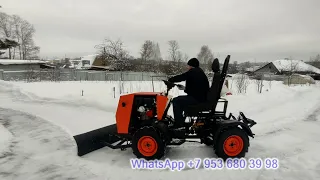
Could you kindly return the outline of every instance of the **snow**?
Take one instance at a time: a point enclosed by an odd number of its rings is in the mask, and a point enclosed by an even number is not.
[[[2,155],[4,150],[10,145],[10,141],[12,137],[12,135],[1,123],[0,126],[0,158]]]
[[[288,60],[285,59],[281,60],[277,60],[272,62],[276,67],[279,71],[295,71],[304,72],[309,71],[315,73],[320,74],[320,69],[319,69],[300,60]]]
[[[257,137],[250,139],[251,146],[245,158],[278,158],[280,162],[280,168],[276,170],[229,170],[225,169],[213,172],[201,169],[185,169],[180,172],[172,172],[168,170],[133,170],[130,166],[130,158],[135,158],[130,149],[123,151],[106,148],[101,149],[82,157],[76,156],[76,146],[71,136],[115,123],[115,111],[118,103],[120,82],[42,82],[32,83],[0,81],[0,124],[4,125],[13,135],[10,148],[4,157],[0,158],[0,179],[128,179],[136,180],[141,179],[175,179],[179,178],[187,180],[206,179],[250,179],[320,179],[320,158],[317,154],[320,147],[319,135],[320,121],[320,84],[287,87],[282,82],[272,81],[270,86],[269,82],[264,82],[263,93],[259,94],[253,81],[250,81],[246,94],[239,94],[236,90],[236,80],[231,78],[229,86],[233,95],[224,97],[229,101],[228,111],[237,114],[242,110],[246,116],[255,120],[258,124],[252,128]],[[194,143],[186,143],[180,146],[169,147],[166,158],[185,161],[196,158],[215,158],[212,148],[203,145]],[[141,91],[152,91],[152,82],[124,82],[123,89],[125,93]],[[162,92],[165,87],[162,82],[155,82],[155,91]],[[183,93],[175,88],[172,93],[173,97]],[[116,90],[114,98],[113,86]]]
[[[0,64],[4,65],[19,64],[37,64],[41,63],[39,64],[43,64],[47,63],[45,61],[35,60],[20,60],[4,59],[0,59]]]

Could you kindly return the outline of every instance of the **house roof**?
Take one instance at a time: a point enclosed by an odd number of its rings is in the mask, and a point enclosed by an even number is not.
[[[320,74],[320,69],[317,68],[304,62],[300,60],[289,60],[283,59],[281,60],[276,60],[272,62],[275,67],[280,71],[287,71],[304,72],[311,72],[315,73]]]
[[[45,64],[46,62],[47,61],[33,60],[20,60],[4,59],[0,59],[0,64],[3,65],[12,65],[16,64],[14,65],[21,64]]]
[[[114,69],[110,66],[92,66],[88,69],[98,69],[103,70],[101,69],[108,70],[112,70]]]

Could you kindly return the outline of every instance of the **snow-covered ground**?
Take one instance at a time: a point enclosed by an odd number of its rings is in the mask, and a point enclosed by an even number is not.
[[[272,82],[271,88],[266,81],[262,94],[257,93],[255,84],[251,82],[246,95],[236,94],[234,81],[232,85],[233,95],[225,97],[229,100],[228,112],[237,113],[242,110],[249,118],[254,119],[258,124],[252,128],[257,137],[252,139],[247,158],[279,158],[280,168],[276,170],[229,170],[225,169],[218,171],[187,168],[180,172],[172,172],[168,170],[133,170],[130,165],[129,158],[135,158],[130,149],[123,151],[106,148],[101,149],[82,157],[77,156],[75,143],[71,136],[115,123],[115,112],[118,102],[120,82],[42,82],[36,83],[8,82],[0,81],[0,179],[117,179],[193,179],[272,179],[320,179],[320,158],[317,154],[320,148],[319,132],[320,124],[320,85],[288,87],[279,82]],[[181,146],[169,148],[167,158],[186,161],[195,158],[215,157],[212,149],[204,145],[193,143],[186,143]],[[152,91],[152,82],[127,82],[123,84],[125,92]],[[161,82],[156,82],[155,91],[163,91],[165,87]],[[175,89],[173,95],[184,94]],[[113,87],[116,91],[114,96]]]
[[[0,158],[3,154],[1,153],[5,152],[6,148],[8,148],[9,144],[10,146],[10,141],[12,137],[12,135],[1,123],[0,126]]]

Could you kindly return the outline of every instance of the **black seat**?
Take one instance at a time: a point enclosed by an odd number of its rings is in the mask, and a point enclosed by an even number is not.
[[[207,97],[207,101],[206,102],[191,106],[189,106],[185,112],[185,115],[190,116],[195,116],[199,114],[199,112],[209,111],[214,112],[216,108],[218,102],[220,98],[221,90],[225,79],[229,61],[230,57],[230,55],[228,55],[224,63],[224,65],[221,73],[220,68],[219,60],[216,58],[213,62],[211,68],[214,73],[211,86],[208,91]]]

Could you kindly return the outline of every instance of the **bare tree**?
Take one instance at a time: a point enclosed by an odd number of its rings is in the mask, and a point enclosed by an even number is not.
[[[271,72],[269,75],[269,85],[270,91],[272,86],[272,81]]]
[[[141,59],[144,61],[150,60],[151,59],[153,54],[154,54],[154,45],[152,41],[148,40],[146,40],[142,46],[140,51]]]
[[[260,93],[262,93],[263,83],[263,75],[258,75],[255,80],[256,88],[257,86],[257,91]]]
[[[202,68],[206,69],[204,70],[210,69],[210,66],[214,59],[214,56],[211,50],[208,45],[203,45],[200,50],[200,51],[197,56],[197,57],[201,64]]]
[[[237,78],[235,84],[236,82],[236,86],[238,93],[246,93],[247,89],[248,86],[250,82],[249,83],[249,78],[244,74],[239,74],[241,75]]]
[[[12,49],[10,48],[14,48],[19,45],[16,41],[7,39],[8,38],[2,39],[0,37],[0,50],[5,50],[9,49],[9,59],[11,59],[15,57],[13,56],[12,55],[12,54],[10,50]],[[0,55],[4,54],[6,52],[0,52]]]
[[[20,25],[22,21],[23,21],[21,17],[16,15],[13,15],[12,18],[13,18],[13,22],[15,29],[14,29],[17,42],[21,45],[18,48],[18,50],[19,58],[22,59],[21,40],[21,32],[19,30]],[[16,49],[13,50],[16,51]],[[15,52],[14,55],[15,57]]]
[[[288,61],[284,67],[286,72],[287,78],[287,82],[286,82],[289,87],[292,83],[292,80],[293,74],[299,71],[300,70],[299,67],[299,61],[297,60],[293,60],[293,58],[292,57],[284,59]]]
[[[152,59],[157,61],[161,61],[162,60],[160,48],[158,43],[153,43],[153,50]]]
[[[173,62],[178,62],[179,60],[180,57],[181,59],[181,51],[180,53],[179,48],[180,48],[178,42],[175,40],[172,40],[168,41],[169,46],[169,50],[168,51],[170,60],[175,61]]]
[[[310,59],[309,64],[315,67],[320,68],[320,54],[318,54],[314,57],[310,57]]]
[[[247,68],[251,68],[253,66],[251,62],[249,61],[245,61],[247,62],[241,63],[241,68],[240,68],[242,72],[245,72]]]
[[[169,47],[168,51],[169,55],[169,59],[173,62],[170,63],[170,69],[166,72],[171,72],[169,73],[174,74],[180,73],[183,69],[182,68],[183,55],[180,49],[178,42],[175,40],[170,40],[169,42],[168,40]]]
[[[229,66],[228,72],[231,74],[235,74],[238,73],[238,62],[236,61],[234,61],[232,65],[231,63]]]
[[[161,68],[160,69],[162,58],[159,44],[154,42],[153,43],[152,52],[151,59],[155,61],[156,61],[153,65],[153,71],[155,71],[159,72]]]
[[[314,61],[315,62],[320,62],[320,54],[318,54],[314,57],[310,57],[310,61],[313,66]]]
[[[122,71],[126,69],[129,65],[129,59],[131,59],[131,57],[128,52],[128,51],[124,49],[124,44],[121,39],[113,40],[110,39],[106,37],[102,44],[96,45],[95,48],[97,48],[102,57],[107,61],[115,68]]]
[[[10,40],[15,38],[14,35],[14,28],[13,21],[12,17],[5,13],[1,12],[0,13],[0,35],[1,35],[6,38]],[[7,46],[7,48],[9,52],[9,59],[12,59],[12,47],[15,47],[13,46]]]
[[[15,32],[15,36],[17,40],[17,41],[20,45],[19,47],[19,51],[20,59],[34,59],[36,56],[40,51],[40,47],[35,45],[34,39],[35,29],[33,25],[28,22],[29,21],[22,19],[20,16],[14,15],[13,16],[12,15]]]
[[[125,71],[130,65],[129,60],[132,59],[132,58],[127,50],[125,50],[123,41],[120,39],[114,40],[108,39],[110,38],[105,38],[102,44],[97,45],[94,47],[98,49],[100,54],[104,59],[109,64],[114,68],[121,71],[119,85],[120,95],[124,90],[123,74],[122,71]]]
[[[187,55],[185,52],[182,58],[182,61],[187,62],[189,59],[188,53]]]

